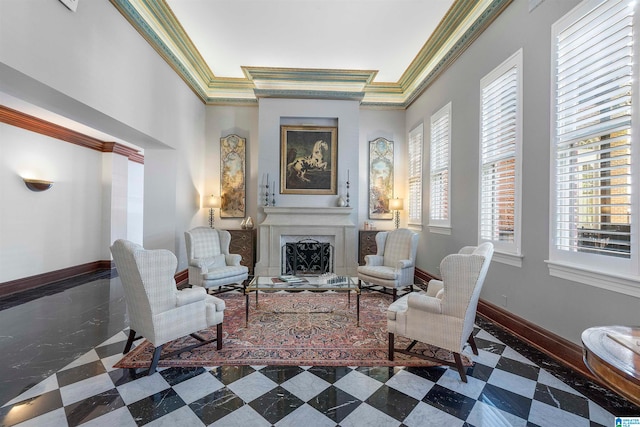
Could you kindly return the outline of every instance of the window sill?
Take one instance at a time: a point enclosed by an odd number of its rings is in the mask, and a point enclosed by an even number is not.
[[[408,224],[408,229],[413,230],[419,232],[420,232],[423,230],[423,226],[420,224]]]
[[[598,288],[636,297],[640,297],[640,277],[634,276],[617,275],[600,271],[590,270],[583,267],[566,263],[553,262],[546,259],[551,277],[552,276],[592,286]]]
[[[451,235],[452,228],[449,226],[445,226],[429,225],[429,231],[432,233],[447,235]]]
[[[495,251],[493,255],[492,261],[494,261],[512,266],[521,268],[522,266],[523,255],[503,252]]]

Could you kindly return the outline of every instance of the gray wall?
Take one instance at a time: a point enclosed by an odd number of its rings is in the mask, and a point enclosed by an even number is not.
[[[145,149],[143,245],[152,248],[166,248],[179,254],[179,269],[187,268],[184,253],[183,232],[201,220],[200,199],[204,186],[205,107],[174,71],[108,1],[82,1],[74,14],[58,1],[22,0],[6,0],[0,6],[0,91],[63,118],[73,127],[73,122],[109,135],[117,142],[130,143]],[[48,257],[59,257],[59,253],[95,253],[98,243],[98,252],[109,256],[108,242],[72,239],[57,239],[46,242]],[[22,226],[24,241],[43,239],[33,227]],[[94,168],[77,178],[77,183],[100,178],[100,168]],[[69,258],[54,264],[59,268],[82,264],[85,259]],[[46,228],[62,227],[44,213],[41,217]],[[41,271],[24,270],[19,278],[52,270],[44,267]],[[56,203],[76,206],[74,198],[61,198]],[[111,213],[109,206],[100,206],[100,214],[108,217]],[[92,198],[84,194],[73,194],[77,197]],[[4,224],[10,228],[20,224]],[[97,216],[89,210],[86,215]],[[43,266],[54,265],[44,261]],[[0,263],[8,259],[3,255]]]
[[[406,110],[406,132],[423,120],[427,144],[430,116],[448,102],[452,102],[452,204],[452,236],[429,233],[425,228],[418,252],[418,266],[431,272],[436,272],[440,261],[446,254],[457,251],[462,245],[477,244],[479,137],[479,83],[482,78],[519,49],[523,48],[524,61],[523,84],[523,193],[522,242],[523,264],[521,269],[493,261],[482,294],[482,298],[567,339],[579,344],[582,330],[595,325],[640,323],[639,299],[586,285],[551,277],[545,262],[548,258],[550,145],[551,25],[579,2],[575,0],[547,0],[529,13],[527,0],[515,0],[454,64]],[[429,186],[424,191],[425,217],[428,217]],[[428,148],[426,144],[425,176],[428,176]]]

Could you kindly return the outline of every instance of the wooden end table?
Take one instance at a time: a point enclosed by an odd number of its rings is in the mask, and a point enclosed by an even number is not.
[[[604,326],[586,329],[582,334],[583,352],[584,363],[596,377],[613,390],[620,394],[633,403],[640,406],[640,355],[611,337],[621,337],[618,339],[633,343],[640,342],[640,326],[631,327],[625,326]]]

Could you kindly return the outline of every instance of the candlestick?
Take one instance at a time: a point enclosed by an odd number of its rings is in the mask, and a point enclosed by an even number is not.
[[[269,188],[268,173],[267,175],[267,182],[265,188],[265,206],[268,207],[269,205]]]
[[[276,203],[275,198],[275,191],[276,187],[275,185],[275,181],[273,181],[273,185],[272,202],[272,206],[275,206]]]
[[[349,190],[350,186],[349,177],[349,170],[348,172],[348,178],[346,182],[346,207],[350,207],[349,198]]]

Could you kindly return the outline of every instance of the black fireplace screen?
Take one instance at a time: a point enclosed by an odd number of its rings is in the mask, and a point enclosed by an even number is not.
[[[283,255],[281,259],[283,260],[282,270],[282,274],[293,275],[316,275],[333,272],[333,246],[329,243],[324,243],[311,239],[305,239],[295,242],[287,243],[282,247]]]

